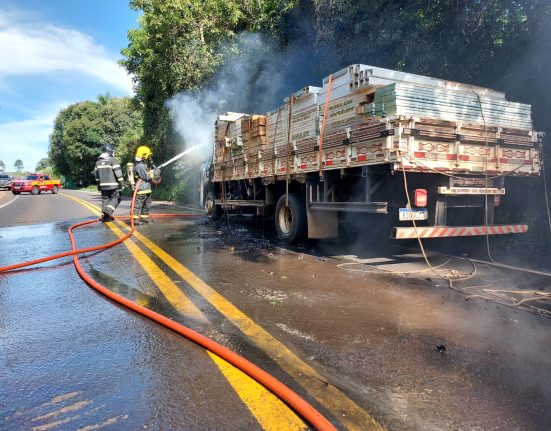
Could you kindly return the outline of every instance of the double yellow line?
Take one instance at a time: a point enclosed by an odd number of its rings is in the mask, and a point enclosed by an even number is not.
[[[275,360],[282,369],[305,389],[338,420],[350,431],[373,430],[380,431],[384,429],[377,421],[318,373],[211,287],[187,268],[142,234],[136,231],[133,236],[200,294],[215,308],[235,325],[269,356]],[[298,430],[305,429],[306,425],[276,397],[249,377],[220,358],[209,352],[214,361],[263,428],[267,430]],[[132,241],[124,241],[126,246],[170,302],[180,311],[197,319],[206,320],[205,316],[156,264]],[[95,214],[101,215],[99,208],[77,197],[64,193],[63,196],[71,199],[86,207]],[[112,223],[106,223],[119,238],[125,234]],[[117,222],[128,231],[129,226],[123,222]]]

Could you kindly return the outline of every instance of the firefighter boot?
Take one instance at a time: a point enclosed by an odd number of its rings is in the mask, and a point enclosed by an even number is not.
[[[103,212],[103,215],[101,220],[105,223],[106,222],[114,221],[115,219],[112,214],[111,214],[107,212]]]

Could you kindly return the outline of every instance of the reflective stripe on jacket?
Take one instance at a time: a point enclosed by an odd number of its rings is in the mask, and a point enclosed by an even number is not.
[[[113,190],[119,188],[122,184],[124,179],[120,165],[117,159],[105,153],[103,153],[96,163],[94,174],[98,182],[98,186],[99,190]]]
[[[144,194],[151,193],[151,189],[150,178],[147,171],[146,165],[144,161],[137,161],[134,167],[134,174],[135,180],[141,179],[142,181],[138,189],[138,194]]]

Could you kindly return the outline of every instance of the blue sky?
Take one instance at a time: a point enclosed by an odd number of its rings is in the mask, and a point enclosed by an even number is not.
[[[128,45],[127,30],[137,27],[138,13],[130,9],[127,0],[1,0],[0,5],[0,160],[4,161],[7,171],[13,171],[15,159],[21,159],[26,170],[32,171],[40,159],[47,156],[48,140],[56,114],[65,106],[78,101],[96,99],[97,95],[109,92],[113,96],[132,95],[132,80],[116,62],[121,58],[120,49]]]

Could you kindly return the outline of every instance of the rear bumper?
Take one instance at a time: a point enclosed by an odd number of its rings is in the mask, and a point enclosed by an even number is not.
[[[529,226],[522,224],[515,225],[500,225],[478,226],[463,226],[449,227],[445,226],[427,227],[417,227],[417,230],[413,227],[394,227],[392,233],[392,238],[397,239],[433,238],[454,237],[476,236],[512,234],[521,233],[526,233]]]

